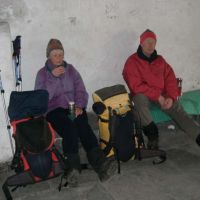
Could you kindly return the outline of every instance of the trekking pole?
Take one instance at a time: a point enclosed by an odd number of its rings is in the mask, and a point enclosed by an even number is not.
[[[9,121],[9,119],[6,107],[5,96],[4,97],[5,90],[3,88],[1,76],[1,69],[0,72],[0,86],[1,94],[3,105],[4,113],[7,126],[7,129],[9,137],[11,148],[13,156],[14,154],[14,147],[12,142],[11,127]]]
[[[22,84],[21,67],[21,51],[20,53],[21,47],[21,36],[16,36],[15,40],[11,42],[13,42],[13,57],[14,65],[15,81],[16,85],[15,86],[17,91],[22,91]]]

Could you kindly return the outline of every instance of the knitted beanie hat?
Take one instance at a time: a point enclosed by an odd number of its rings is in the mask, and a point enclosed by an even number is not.
[[[64,49],[61,42],[59,41],[61,40],[55,39],[50,39],[47,46],[46,51],[46,55],[48,59],[49,56],[51,51],[54,50],[59,49],[63,51],[64,53]]]
[[[156,34],[150,30],[148,29],[140,35],[140,44],[141,44],[148,38],[152,38],[156,41],[157,41]]]

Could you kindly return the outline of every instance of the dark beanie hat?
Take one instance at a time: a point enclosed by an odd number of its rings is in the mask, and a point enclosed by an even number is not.
[[[50,52],[53,50],[59,49],[63,51],[64,53],[64,49],[61,42],[59,41],[61,40],[55,39],[50,39],[47,46],[46,52],[46,56],[49,57]]]

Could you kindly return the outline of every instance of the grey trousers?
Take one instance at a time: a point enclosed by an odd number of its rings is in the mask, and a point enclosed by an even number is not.
[[[174,102],[171,108],[167,110],[161,110],[164,112],[168,114],[177,124],[184,132],[188,134],[191,139],[195,140],[198,134],[200,134],[200,128],[199,124],[190,117],[183,109],[183,108],[179,102],[180,101],[175,101],[177,102]],[[135,110],[134,113],[136,120],[140,120],[140,122],[143,127],[148,125],[149,124],[153,121],[153,119],[151,115],[149,107],[151,102],[145,95],[141,94],[138,94],[134,96],[132,100],[133,100]]]

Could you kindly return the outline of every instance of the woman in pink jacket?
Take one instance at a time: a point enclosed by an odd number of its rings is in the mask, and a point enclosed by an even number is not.
[[[196,124],[185,112],[177,100],[178,94],[177,82],[176,77],[173,70],[169,64],[165,60],[162,56],[158,55],[155,49],[156,44],[157,40],[155,33],[147,29],[140,37],[140,44],[136,53],[135,53],[128,58],[125,64],[123,72],[123,76],[128,86],[133,97],[133,101],[136,109],[141,120],[141,124],[143,128],[144,133],[148,139],[148,148],[154,149],[158,149],[158,137],[159,139],[158,129],[156,125],[153,121],[149,108],[150,102],[153,102],[159,105],[163,111],[167,113],[185,132],[189,134],[196,139],[196,141],[200,146],[200,136],[197,135],[200,133],[200,128]]]

